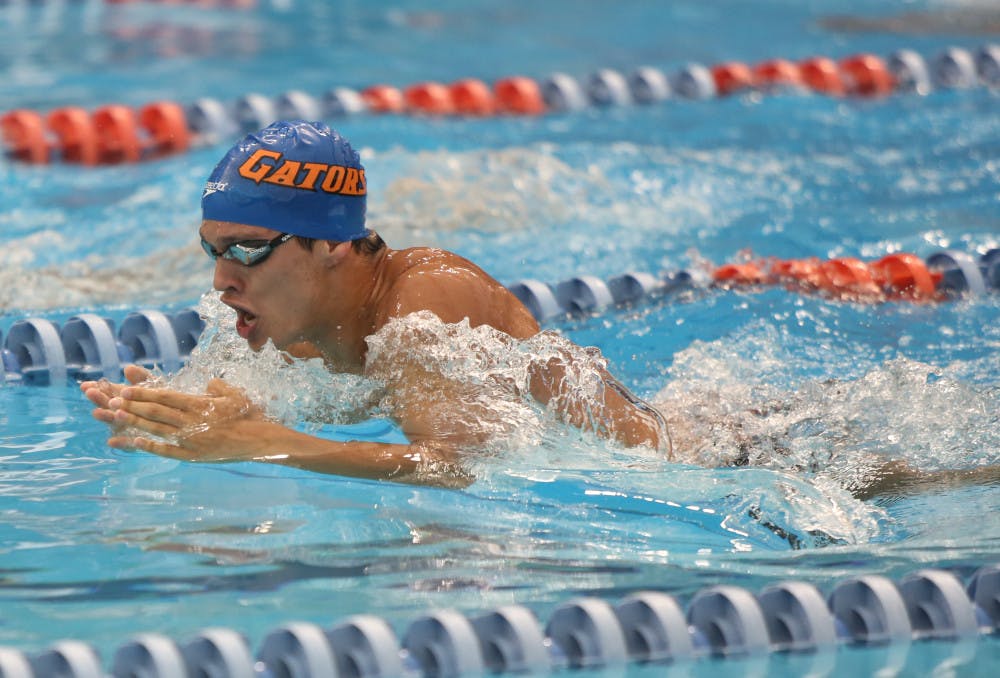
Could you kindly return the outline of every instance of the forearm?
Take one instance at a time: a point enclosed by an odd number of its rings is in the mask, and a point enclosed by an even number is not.
[[[338,441],[314,436],[271,422],[261,422],[260,438],[254,460],[276,463],[321,473],[375,479],[393,480],[400,482],[466,486],[470,480],[455,460],[453,451],[441,445],[425,442],[401,444],[365,441]]]
[[[360,477],[389,479],[395,476],[407,476],[416,472],[420,457],[412,451],[410,445],[364,441],[338,441],[317,437],[274,424],[278,429],[267,444],[267,451],[257,459],[324,473]]]
[[[565,421],[579,428],[590,430],[603,437],[614,439],[626,446],[648,446],[665,451],[668,457],[672,459],[672,446],[667,426],[661,414],[636,396],[605,370],[601,369],[601,392],[591,400],[585,395],[573,391],[574,386],[567,383],[566,366],[557,361],[551,361],[545,365],[537,365],[531,374],[530,387],[533,397],[544,405],[552,407]]]

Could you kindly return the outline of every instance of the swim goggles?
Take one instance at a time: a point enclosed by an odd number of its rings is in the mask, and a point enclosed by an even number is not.
[[[202,237],[201,242],[202,248],[214,261],[220,257],[227,260],[234,260],[246,266],[253,266],[262,262],[271,254],[276,247],[294,237],[292,233],[284,233],[270,240],[250,240],[233,243],[222,251],[217,250]]]

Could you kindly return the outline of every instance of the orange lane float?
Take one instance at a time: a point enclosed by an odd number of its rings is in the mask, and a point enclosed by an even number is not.
[[[755,87],[763,89],[779,89],[783,87],[801,87],[803,83],[802,74],[797,64],[784,59],[771,59],[756,65],[752,70],[752,76]]]
[[[191,137],[182,107],[174,102],[164,101],[148,104],[139,111],[123,105],[104,106],[91,113],[81,107],[65,107],[52,110],[44,117],[37,112],[24,110],[13,111],[0,118],[0,127],[9,152],[16,159],[36,164],[45,164],[54,159],[83,165],[114,164],[141,160],[185,151],[190,147]]]
[[[455,112],[455,108],[450,89],[446,86],[437,82],[423,82],[410,86],[404,90],[404,100],[407,108],[413,112],[436,115],[449,115]]]
[[[515,76],[495,81],[494,88],[499,111],[510,114],[525,115],[539,115],[545,112],[546,108],[538,83],[533,79],[521,76]]]
[[[375,113],[402,113],[405,109],[406,105],[405,98],[401,90],[395,87],[380,84],[371,86],[361,91],[361,97],[365,104],[367,109]]]
[[[179,104],[169,101],[153,102],[145,106],[139,111],[139,122],[148,135],[145,147],[147,156],[154,157],[184,152],[189,149],[192,143],[191,133],[188,128],[185,112]]]
[[[858,54],[844,59],[838,64],[845,77],[848,92],[855,95],[868,96],[883,96],[892,92],[895,88],[895,81],[886,64],[881,58],[871,54]]]
[[[472,78],[467,78],[452,83],[449,89],[456,113],[463,115],[480,116],[486,116],[494,114],[497,109],[497,102],[493,93],[484,81]]]
[[[46,135],[45,121],[39,113],[30,110],[18,109],[9,112],[0,117],[0,136],[12,157],[22,162],[37,164],[43,164],[48,162],[50,153]]]
[[[850,257],[838,258],[822,261],[816,258],[759,260],[725,264],[712,271],[712,280],[721,287],[756,286],[781,284],[807,292],[818,292],[838,299],[863,302],[876,302],[890,300],[930,301],[941,299],[941,294],[936,290],[943,274],[928,269],[927,265],[916,255],[898,252],[869,263]]]
[[[762,264],[753,262],[735,263],[725,264],[715,269],[712,275],[714,281],[722,283],[728,286],[737,285],[759,285],[771,283],[771,277],[765,269]]]
[[[726,62],[714,66],[711,71],[718,95],[726,96],[739,91],[752,88],[755,83],[753,72],[747,64],[740,62]]]
[[[107,164],[117,164],[125,162],[138,162],[142,156],[142,151],[138,128],[138,121],[135,113],[131,108],[120,105],[110,105],[98,109],[92,114],[93,127],[96,138],[99,162]]]
[[[852,298],[859,301],[868,300],[878,300],[882,297],[883,291],[876,282],[868,265],[856,258],[837,258],[824,262],[818,266],[822,277],[820,284],[820,289],[845,299]]]
[[[816,92],[830,96],[844,96],[847,91],[841,71],[834,61],[826,57],[814,57],[802,61],[799,65],[799,70],[803,83],[810,89]]]
[[[79,107],[65,107],[51,111],[47,117],[47,127],[55,136],[56,141],[53,146],[62,161],[86,165],[95,165],[101,160],[97,142],[97,133],[94,127],[94,122],[87,110]]]
[[[942,277],[941,272],[931,272],[927,267],[924,261],[915,255],[907,253],[895,253],[882,258],[870,265],[876,281],[883,286],[892,290],[899,294],[916,299],[931,299],[937,296],[936,288]]]
[[[817,257],[807,259],[775,260],[770,263],[770,270],[775,279],[787,283],[794,283],[809,289],[819,289],[823,283],[824,277],[820,270],[821,262]]]

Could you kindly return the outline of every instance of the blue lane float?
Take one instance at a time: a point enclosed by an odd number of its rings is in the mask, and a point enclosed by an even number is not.
[[[19,383],[42,386],[102,378],[118,379],[125,364],[132,364],[174,372],[184,364],[197,344],[204,327],[203,321],[192,308],[172,313],[148,309],[131,313],[124,318],[117,330],[110,319],[87,313],[72,316],[62,324],[43,318],[28,318],[15,322],[4,335],[0,331],[0,383]],[[582,275],[552,284],[532,279],[521,280],[507,286],[541,324],[561,317],[594,313],[609,307],[627,305],[710,287],[710,276],[706,273],[680,270],[660,276],[642,272],[629,272],[606,279],[591,275]],[[953,250],[938,251],[926,259],[928,269],[941,275],[936,289],[945,296],[980,296],[1000,290],[1000,248],[993,248],[977,259],[964,252]]]
[[[577,597],[555,607],[544,624],[529,608],[513,604],[470,617],[454,609],[435,610],[410,622],[399,636],[388,620],[374,615],[355,615],[327,627],[300,621],[287,622],[266,633],[255,653],[241,632],[221,627],[209,628],[180,643],[160,633],[142,633],[125,640],[114,652],[109,675],[154,678],[185,678],[208,675],[217,678],[252,678],[275,675],[302,678],[349,676],[353,678],[457,678],[491,673],[548,675],[568,669],[619,670],[630,664],[683,666],[710,658],[764,658],[775,652],[830,658],[840,647],[859,646],[887,650],[885,660],[894,666],[909,643],[933,640],[964,643],[1000,631],[1000,563],[979,568],[965,586],[957,574],[943,569],[920,569],[897,582],[881,575],[859,575],[836,583],[827,598],[810,582],[788,581],[766,587],[759,594],[738,586],[714,586],[695,592],[684,608],[674,596],[660,591],[639,591],[613,604],[597,597]],[[96,648],[78,640],[63,640],[35,654],[0,646],[0,675],[9,678],[103,678],[106,674]]]
[[[69,380],[78,381],[103,378],[118,379],[124,365],[131,364],[172,372],[180,368],[196,345],[205,324],[195,310],[187,309],[170,315],[158,310],[144,310],[127,314],[116,333],[112,320],[93,314],[82,314],[71,317],[61,327],[54,321],[42,318],[28,318],[14,323],[3,338],[1,382],[19,382],[30,385],[63,385]]]

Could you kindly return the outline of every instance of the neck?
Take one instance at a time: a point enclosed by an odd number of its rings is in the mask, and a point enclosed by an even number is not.
[[[367,347],[365,339],[376,331],[376,311],[387,288],[387,264],[389,252],[387,247],[374,255],[360,254],[352,251],[329,272],[327,290],[335,290],[334,294],[327,294],[328,303],[323,306],[324,321],[321,335],[315,343],[330,369],[341,372],[362,373],[364,369]]]

